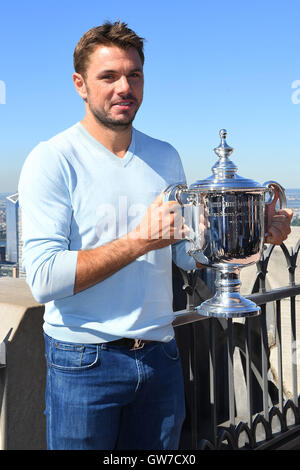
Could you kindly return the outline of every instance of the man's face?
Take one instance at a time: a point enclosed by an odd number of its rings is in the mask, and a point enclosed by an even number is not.
[[[89,109],[96,119],[108,128],[117,129],[123,129],[130,126],[142,102],[143,96],[143,69],[140,57],[136,49],[130,47],[127,51],[114,46],[103,46],[101,45],[90,55],[85,78],[86,94],[85,100]]]

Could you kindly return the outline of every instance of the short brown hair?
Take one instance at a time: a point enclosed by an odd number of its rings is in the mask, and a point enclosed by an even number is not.
[[[107,22],[100,26],[92,28],[82,36],[75,48],[73,56],[73,60],[75,72],[79,73],[84,76],[86,72],[88,61],[90,55],[98,45],[116,45],[122,49],[126,49],[133,47],[138,51],[142,64],[144,64],[144,59],[143,44],[144,38],[139,37],[134,31],[129,28],[126,23],[120,23],[120,20],[113,23]]]

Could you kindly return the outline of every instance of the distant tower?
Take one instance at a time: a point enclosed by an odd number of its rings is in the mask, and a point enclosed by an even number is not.
[[[14,194],[6,198],[6,255],[7,261],[11,262],[16,263],[17,267],[17,277],[25,277],[25,274],[22,269],[22,250],[23,244],[22,239],[21,216],[21,210],[20,210],[18,193]]]

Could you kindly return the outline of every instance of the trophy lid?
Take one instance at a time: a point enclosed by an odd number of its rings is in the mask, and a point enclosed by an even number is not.
[[[249,189],[264,190],[264,188],[257,182],[253,180],[239,176],[237,173],[237,166],[229,159],[234,149],[227,144],[226,140],[227,132],[225,129],[221,129],[219,133],[221,140],[220,145],[213,150],[218,155],[219,159],[212,168],[213,175],[203,180],[199,180],[190,185],[190,189],[197,189],[205,191],[211,191],[220,190],[227,191],[240,189],[243,190]]]

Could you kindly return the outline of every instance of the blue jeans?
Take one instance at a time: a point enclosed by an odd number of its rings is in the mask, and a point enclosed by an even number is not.
[[[158,450],[163,449],[174,450],[178,448],[182,424],[185,416],[185,402],[181,364],[175,338],[168,343],[152,342],[137,350],[131,352],[128,348],[106,344],[82,344],[61,342],[45,335],[47,366],[46,408],[47,426],[47,439],[48,449],[127,450]]]

